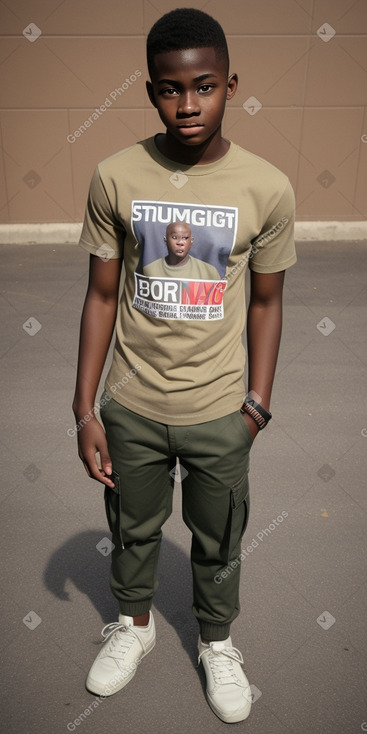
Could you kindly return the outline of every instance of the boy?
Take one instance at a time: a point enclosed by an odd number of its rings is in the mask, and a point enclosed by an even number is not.
[[[167,226],[166,233],[164,240],[166,242],[168,253],[165,257],[160,258],[145,266],[143,270],[144,274],[148,276],[159,276],[164,277],[171,276],[176,277],[178,271],[173,271],[172,268],[183,268],[180,271],[180,277],[183,275],[192,279],[218,280],[219,276],[218,271],[210,263],[206,263],[190,255],[190,250],[194,241],[192,234],[191,228],[187,223],[171,223]]]
[[[92,180],[81,243],[90,253],[90,278],[82,317],[77,384],[73,406],[77,421],[93,408],[95,395],[115,324],[116,342],[111,367],[107,378],[101,415],[106,432],[94,416],[78,433],[79,454],[89,475],[105,485],[106,510],[114,546],[111,559],[111,588],[119,604],[119,620],[103,628],[104,644],[87,677],[86,687],[95,694],[110,695],[125,686],[135,674],[138,663],[155,645],[155,630],[151,607],[157,584],[156,571],[163,524],[170,513],[174,470],[177,455],[186,472],[183,482],[183,518],[192,533],[193,612],[200,626],[198,650],[207,678],[207,702],[223,722],[238,722],[249,716],[251,696],[241,654],[232,644],[229,626],[239,613],[238,595],[242,536],[248,520],[249,504],[248,476],[250,447],[258,432],[270,420],[269,405],[281,333],[283,272],[296,261],[293,238],[294,196],[287,177],[271,165],[222,137],[221,127],[226,101],[232,99],[237,89],[237,74],[228,74],[228,52],[224,32],[216,21],[199,10],[179,9],[164,15],[152,28],[147,38],[148,73],[147,92],[167,131],[120,152],[98,165]],[[161,242],[163,227],[174,220],[203,228],[201,259],[215,265],[221,278],[206,304],[190,300],[198,281],[143,276],[143,267],[153,260],[154,243]],[[241,340],[245,319],[244,273],[249,262],[251,270],[251,296],[247,320],[249,394],[244,398],[244,351]],[[119,305],[118,296],[122,258],[125,266],[125,281]],[[107,250],[112,257],[98,257]]]

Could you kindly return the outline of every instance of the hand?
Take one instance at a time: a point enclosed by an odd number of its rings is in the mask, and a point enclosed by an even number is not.
[[[243,420],[247,423],[251,436],[253,442],[259,431],[260,430],[255,422],[248,413],[241,413]]]
[[[109,455],[105,433],[101,425],[93,415],[93,418],[82,427],[78,433],[78,454],[83,463],[88,476],[112,488],[115,486],[112,480],[107,476],[112,474],[112,463]],[[98,451],[101,458],[101,467],[100,469],[95,458]]]

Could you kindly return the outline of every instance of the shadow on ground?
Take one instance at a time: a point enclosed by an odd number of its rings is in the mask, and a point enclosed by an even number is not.
[[[88,597],[100,616],[103,625],[117,619],[117,604],[109,588],[109,558],[102,559],[106,561],[101,569],[100,558],[96,557],[96,546],[106,534],[105,530],[81,532],[69,539],[52,554],[44,573],[44,581],[47,589],[59,599],[68,602],[70,597],[66,589],[67,581],[71,581],[78,591]],[[183,647],[191,659],[195,660],[198,625],[191,611],[192,595],[191,569],[189,560],[183,551],[168,539],[163,538],[160,555],[159,570],[159,587],[154,598],[154,606],[176,631]]]

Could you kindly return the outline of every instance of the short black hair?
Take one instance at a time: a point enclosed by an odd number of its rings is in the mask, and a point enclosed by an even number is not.
[[[163,15],[152,27],[147,38],[147,60],[150,76],[154,65],[154,56],[159,53],[194,48],[213,47],[218,58],[224,58],[229,68],[229,58],[227,42],[224,32],[220,24],[214,18],[200,10],[192,8],[178,8]]]

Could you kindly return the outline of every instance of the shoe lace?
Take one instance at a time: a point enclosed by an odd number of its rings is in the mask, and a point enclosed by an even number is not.
[[[226,684],[241,683],[241,682],[234,670],[233,661],[243,664],[243,658],[241,653],[237,648],[231,647],[216,650],[210,647],[209,651],[205,650],[201,652],[198,659],[198,663],[200,663],[201,658],[204,654],[208,654],[208,659],[215,684],[222,685]]]
[[[117,622],[108,624],[103,628],[101,633],[103,638],[102,642],[106,643],[109,638],[109,643],[105,649],[105,654],[112,657],[123,658],[130,649],[131,645],[134,643],[135,639],[139,637],[133,628],[121,623]]]

